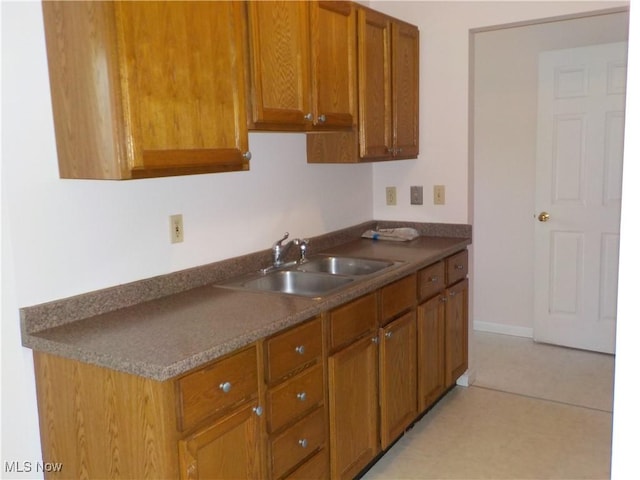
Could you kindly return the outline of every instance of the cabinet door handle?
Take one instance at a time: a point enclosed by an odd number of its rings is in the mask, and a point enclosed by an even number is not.
[[[326,121],[326,116],[323,114],[322,114],[318,116],[318,122],[321,123],[327,122]]]
[[[298,444],[303,448],[307,448],[308,444],[308,440],[303,438],[303,439],[298,440]]]
[[[454,297],[456,294],[456,292],[454,291],[450,291],[449,294],[450,297]]]
[[[442,296],[441,298],[440,296],[440,301],[444,303],[444,302],[448,302],[446,301],[448,300],[446,296]]]
[[[300,355],[304,355],[305,353],[305,349],[304,345],[300,345],[295,347],[295,351]]]
[[[389,331],[385,333],[385,337],[388,339],[391,339],[393,335],[393,332],[391,331]]]
[[[252,156],[251,152],[249,151],[242,153],[242,155],[243,159],[248,161],[251,160]]]
[[[314,118],[313,117],[312,113],[306,113],[308,114],[304,115],[304,120],[309,121],[310,121]]]
[[[231,390],[232,386],[230,382],[224,382],[219,385],[219,389],[223,391],[224,393],[228,393]]]
[[[371,343],[378,344],[379,342],[379,341],[378,337],[372,337],[371,341],[373,342]]]
[[[260,406],[253,407],[253,411],[257,416],[261,416],[263,412],[263,408],[261,406]]]
[[[439,278],[437,275],[435,276],[430,277],[429,281],[433,283],[434,283],[438,282]]]
[[[453,267],[457,270],[461,270],[465,267],[464,266],[460,264],[457,264]]]
[[[306,394],[306,392],[301,392],[296,394],[297,399],[301,401],[305,401],[307,397]]]
[[[401,148],[397,148],[395,149],[394,150],[394,154],[398,154],[403,152],[403,149]]]

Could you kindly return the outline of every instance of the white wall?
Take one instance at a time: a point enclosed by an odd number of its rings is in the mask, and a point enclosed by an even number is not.
[[[421,63],[420,68],[420,160],[375,164],[373,173],[374,217],[384,219],[466,223],[471,222],[468,152],[469,86],[469,30],[478,28],[627,5],[627,2],[533,1],[511,1],[495,2],[473,1],[382,1],[372,0],[369,6],[419,26],[420,32]],[[409,185],[424,185],[424,206],[409,205]],[[435,184],[444,184],[446,188],[446,205],[432,205],[432,189]],[[384,188],[393,185],[398,187],[398,206],[386,206]]]
[[[195,266],[267,248],[287,230],[294,236],[313,236],[372,219],[372,165],[307,165],[305,134],[251,133],[250,145],[253,155],[250,172],[229,173],[118,182],[105,181],[59,180],[58,175],[40,2],[2,2],[2,248],[3,268],[2,311],[2,449],[0,477],[5,478],[5,461],[37,461],[40,455],[31,352],[20,345],[18,308]],[[169,241],[169,214],[183,213],[185,242],[173,246]]]
[[[474,318],[476,326],[495,331],[532,336],[533,326],[534,219],[538,70],[538,55],[542,51],[624,41],[628,38],[628,12],[475,33],[474,106],[474,248],[479,254],[475,257],[474,268],[475,291]]]

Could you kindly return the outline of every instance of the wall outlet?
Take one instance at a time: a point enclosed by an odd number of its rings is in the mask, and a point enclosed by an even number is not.
[[[436,205],[444,205],[445,203],[445,186],[443,185],[434,185],[433,194],[433,203]]]
[[[421,186],[411,186],[410,189],[410,204],[413,205],[422,205],[423,203],[423,187]]]
[[[177,214],[169,216],[170,222],[170,237],[171,243],[179,243],[184,241],[184,237],[183,220],[181,214]]]
[[[391,187],[386,187],[386,205],[393,206],[397,205],[396,188],[395,186],[389,186]]]

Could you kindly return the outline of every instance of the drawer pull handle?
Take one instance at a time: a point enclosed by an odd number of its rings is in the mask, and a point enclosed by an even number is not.
[[[296,347],[295,346],[295,350],[298,354],[303,355],[304,355],[305,351],[305,349],[304,345],[300,345]]]
[[[224,393],[228,393],[231,389],[232,386],[230,382],[224,382],[219,385],[220,391],[221,389]]]
[[[263,412],[263,408],[260,406],[255,406],[257,407],[253,407],[253,411],[257,416],[261,416]]]
[[[306,439],[300,439],[299,441],[298,439],[298,444],[303,448],[307,448],[308,444],[308,440]]]
[[[429,281],[433,283],[434,283],[438,282],[439,278],[438,276],[434,276],[430,277]]]
[[[453,267],[457,270],[461,270],[465,267],[464,266],[460,264],[457,264]]]
[[[306,394],[306,392],[299,392],[301,393],[297,393],[296,397],[301,401],[305,401],[307,397]]]

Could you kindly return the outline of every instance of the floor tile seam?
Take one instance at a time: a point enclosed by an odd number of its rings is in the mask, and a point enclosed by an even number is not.
[[[550,403],[578,408],[582,409],[610,414],[614,413],[610,410],[593,407],[589,407],[584,405],[575,404],[567,402],[529,395],[484,386],[474,384],[469,387],[471,388],[475,388],[489,391],[493,391],[497,392],[534,400],[538,400]]]

